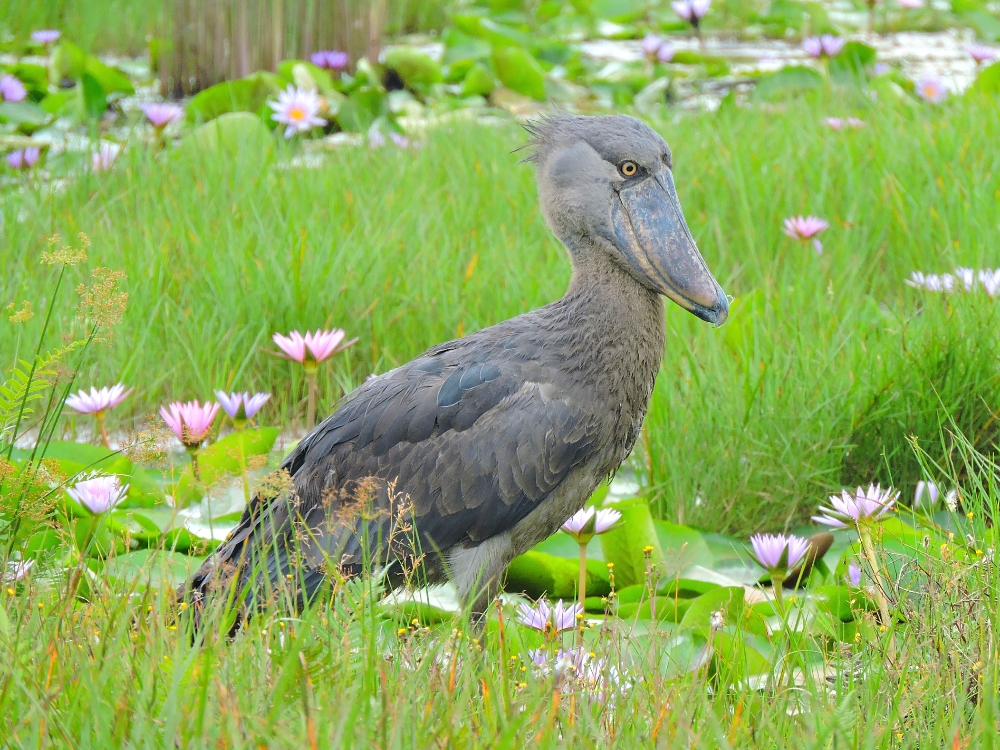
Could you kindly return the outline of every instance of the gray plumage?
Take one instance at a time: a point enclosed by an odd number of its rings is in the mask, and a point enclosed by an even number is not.
[[[454,580],[462,600],[482,612],[508,562],[554,532],[626,458],[638,435],[664,352],[664,295],[706,320],[722,324],[729,304],[692,241],[674,192],[669,148],[656,132],[629,116],[581,117],[562,115],[529,125],[543,215],[570,255],[574,272],[566,295],[558,301],[454,341],[438,345],[407,364],[363,384],[297,446],[282,464],[293,484],[273,498],[255,497],[230,537],[193,577],[183,594],[199,604],[211,587],[229,584],[250,610],[270,599],[279,582],[292,580],[298,601],[310,598],[334,577],[358,575],[367,565],[398,582],[419,561],[421,584]]]

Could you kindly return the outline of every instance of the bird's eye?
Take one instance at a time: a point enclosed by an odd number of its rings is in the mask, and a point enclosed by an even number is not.
[[[638,171],[638,165],[632,161],[625,161],[619,166],[619,170],[624,177],[631,177],[636,175]]]

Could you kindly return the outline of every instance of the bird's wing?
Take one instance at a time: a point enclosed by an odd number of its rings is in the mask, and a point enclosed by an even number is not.
[[[362,386],[333,414],[304,439],[282,465],[292,475],[298,499],[294,512],[321,551],[347,567],[361,565],[365,545],[375,545],[374,536],[385,540],[401,503],[410,505],[407,516],[422,551],[443,550],[457,544],[474,545],[512,528],[547,497],[572,470],[593,453],[600,430],[601,411],[558,384],[559,374],[520,352],[516,342],[477,348],[469,338],[435,348],[423,356]],[[258,534],[261,514],[248,510],[226,547],[231,558],[244,539]],[[373,477],[379,485],[367,500],[372,507],[351,509],[352,492],[363,491],[363,482]],[[389,556],[414,551],[415,544],[405,542]],[[288,509],[280,509],[283,525],[293,513]]]

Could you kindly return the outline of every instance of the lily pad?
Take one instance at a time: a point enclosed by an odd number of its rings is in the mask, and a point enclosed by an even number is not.
[[[980,72],[970,88],[968,93],[969,95],[984,94],[995,96],[1000,95],[1000,61],[987,67]]]
[[[650,561],[662,566],[665,560],[648,504],[643,498],[616,503],[613,507],[622,514],[622,524],[599,536],[605,560],[614,564],[614,572],[617,586],[621,588],[643,583],[646,576],[646,566],[645,549],[650,548]]]
[[[194,123],[204,123],[219,117],[224,114],[235,112],[245,112],[258,113],[263,109],[268,99],[275,97],[282,88],[282,79],[271,73],[257,73],[242,79],[220,83],[203,90],[193,97],[187,107],[187,119]]]
[[[492,57],[493,66],[502,84],[506,87],[516,92],[540,101],[545,99],[544,73],[535,58],[524,49],[516,47],[495,48]]]
[[[550,599],[573,599],[576,595],[579,573],[579,566],[578,562],[536,551],[530,551],[513,560],[508,568],[505,589],[511,592],[522,592],[532,598],[537,599],[546,596]],[[587,593],[593,596],[604,596],[612,591],[606,565],[598,560],[587,560]]]
[[[245,112],[234,112],[221,115],[195,129],[182,139],[180,146],[174,151],[176,158],[188,158],[195,164],[210,154],[222,154],[234,159],[239,155],[256,155],[261,162],[266,161],[272,152],[274,143],[272,134],[257,116]]]
[[[110,576],[128,580],[139,579],[153,586],[165,584],[174,586],[189,578],[205,559],[204,557],[192,556],[161,550],[140,550],[112,557],[105,562],[105,571]]]
[[[824,82],[823,76],[814,70],[801,66],[789,66],[775,72],[766,74],[759,79],[753,93],[754,99],[767,100],[774,100],[798,95],[804,92],[821,88]]]
[[[408,88],[420,88],[443,81],[440,65],[425,53],[413,48],[404,46],[391,49],[385,53],[385,65],[396,72]]]
[[[209,486],[228,476],[235,476],[241,473],[248,459],[255,456],[266,456],[270,451],[280,431],[278,427],[268,427],[257,430],[245,430],[233,433],[200,451],[198,455],[198,464],[201,484]],[[174,489],[175,501],[182,506],[201,498],[203,493],[195,481],[192,466],[188,465],[184,470]]]

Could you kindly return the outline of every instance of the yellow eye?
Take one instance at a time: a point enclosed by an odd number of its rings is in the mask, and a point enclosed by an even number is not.
[[[630,161],[625,161],[619,166],[620,171],[624,176],[629,177],[633,176],[637,173],[638,169],[638,165],[634,162]]]

